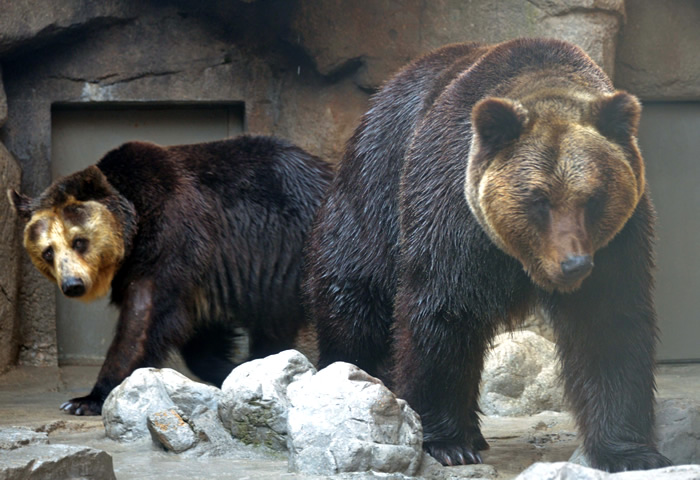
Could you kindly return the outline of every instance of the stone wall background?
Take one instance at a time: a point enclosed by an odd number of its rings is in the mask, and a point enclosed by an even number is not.
[[[54,287],[35,270],[20,247],[18,230],[6,207],[4,189],[18,183],[15,164],[22,170],[21,190],[35,196],[50,183],[51,105],[58,103],[83,104],[136,102],[191,103],[242,102],[245,106],[245,131],[284,137],[318,155],[335,162],[365,109],[371,93],[406,62],[442,44],[465,41],[496,42],[520,36],[553,36],[580,44],[612,76],[619,70],[625,87],[644,96],[673,96],[673,81],[686,86],[696,98],[698,63],[694,49],[669,34],[697,40],[691,20],[698,17],[698,5],[692,0],[657,3],[652,0],[505,0],[497,3],[486,0],[375,0],[361,3],[354,0],[219,0],[204,2],[177,0],[92,2],[88,0],[20,0],[3,3],[0,27],[0,141],[9,153],[0,150],[2,179],[0,275],[0,371],[16,362],[31,365],[57,364]],[[668,47],[678,45],[682,71],[667,69],[658,77],[651,74],[665,58],[665,51],[654,46],[642,55],[636,45],[656,45],[656,36],[663,36]],[[677,10],[684,32],[672,20],[657,26],[653,11]],[[624,60],[615,59],[619,49]]]

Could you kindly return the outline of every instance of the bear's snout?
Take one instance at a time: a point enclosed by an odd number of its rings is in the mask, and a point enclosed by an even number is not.
[[[560,263],[563,281],[564,280],[572,283],[582,279],[590,273],[594,265],[592,257],[593,256],[585,254],[586,255],[569,255],[565,260]]]
[[[78,277],[68,277],[64,279],[61,285],[62,292],[68,297],[79,297],[85,294],[86,290],[85,285],[82,279]]]

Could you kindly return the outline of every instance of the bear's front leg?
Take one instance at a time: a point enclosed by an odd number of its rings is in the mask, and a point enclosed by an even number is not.
[[[672,463],[656,449],[654,436],[655,346],[657,338],[656,317],[651,297],[651,247],[639,218],[633,218],[623,232],[605,249],[598,252],[594,271],[578,291],[570,294],[555,294],[552,299],[551,314],[563,370],[565,389],[582,434],[584,451],[592,466],[612,472],[665,467]]]
[[[613,299],[591,298],[576,307],[562,306],[553,317],[562,367],[566,393],[571,404],[583,437],[583,447],[591,466],[612,472],[656,468],[670,465],[670,461],[656,450],[654,439],[654,370],[653,347],[655,332],[650,322],[650,313],[616,310]],[[561,317],[566,312],[566,321]]]
[[[157,333],[153,327],[155,322],[164,312],[159,312],[154,302],[153,281],[149,279],[141,279],[130,283],[122,303],[115,337],[111,344],[93,389],[87,396],[74,398],[61,405],[62,410],[75,415],[101,415],[102,406],[109,393],[137,368],[153,365],[162,359],[167,352],[162,343],[165,339],[157,338]]]
[[[419,302],[416,297],[406,294],[406,289],[400,289],[396,306],[394,386],[397,396],[406,400],[420,415],[423,427],[424,441],[422,448],[444,465],[453,465],[483,463],[479,452],[490,448],[480,431],[478,412],[479,383],[483,364],[483,357],[487,342],[485,336],[477,330],[467,331],[462,317],[442,311],[428,312],[426,302]]]

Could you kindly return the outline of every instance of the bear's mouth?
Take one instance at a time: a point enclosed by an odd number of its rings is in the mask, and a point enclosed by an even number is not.
[[[562,262],[547,262],[547,264],[540,264],[531,269],[527,270],[530,277],[535,284],[549,292],[557,291],[561,293],[570,293],[579,289],[583,283],[590,275],[593,269],[594,264],[591,256],[585,256],[589,258],[568,259]]]

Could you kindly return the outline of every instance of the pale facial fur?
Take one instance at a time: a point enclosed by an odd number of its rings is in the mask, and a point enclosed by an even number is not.
[[[104,205],[95,201],[80,202],[71,197],[64,205],[35,212],[25,227],[24,236],[24,245],[33,263],[43,274],[56,283],[65,295],[88,301],[104,296],[109,290],[112,280],[124,257],[124,243],[115,217]]]

